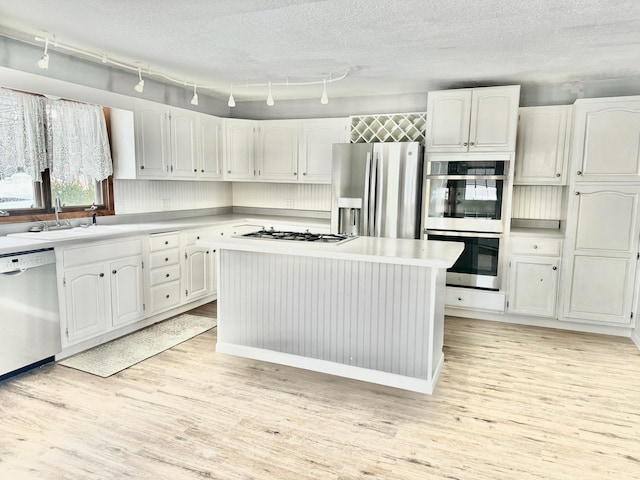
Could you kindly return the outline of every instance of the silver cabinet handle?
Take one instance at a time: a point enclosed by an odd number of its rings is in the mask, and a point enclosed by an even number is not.
[[[577,171],[577,175],[582,175],[582,171]]]

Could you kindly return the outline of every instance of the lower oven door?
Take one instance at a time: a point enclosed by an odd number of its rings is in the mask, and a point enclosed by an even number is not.
[[[461,255],[453,266],[447,270],[446,281],[447,285],[479,288],[491,290],[500,290],[501,284],[499,263],[500,257],[500,245],[503,235],[495,233],[484,233],[449,231],[439,231],[427,230],[427,240],[434,240],[463,242],[465,247]]]

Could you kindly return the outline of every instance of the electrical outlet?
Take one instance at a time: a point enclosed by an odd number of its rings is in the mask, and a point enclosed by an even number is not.
[[[285,208],[294,208],[294,200],[292,199],[289,199],[285,200]]]

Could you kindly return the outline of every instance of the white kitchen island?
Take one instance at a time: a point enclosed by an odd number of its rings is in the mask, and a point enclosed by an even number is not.
[[[359,237],[340,244],[329,244],[245,238],[201,240],[199,244],[217,249],[218,271],[218,316],[217,351],[224,353],[307,369],[428,394],[432,393],[443,365],[445,270],[454,263],[463,250],[462,243],[365,237]]]

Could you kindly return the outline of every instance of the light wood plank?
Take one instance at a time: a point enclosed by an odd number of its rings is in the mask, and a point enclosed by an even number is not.
[[[0,383],[0,478],[17,479],[213,478],[218,479],[464,479],[638,479],[640,469],[640,353],[628,339],[448,317],[445,323],[445,366],[433,397],[426,395],[215,353],[215,329],[106,379],[53,364]],[[215,316],[215,305],[207,305],[190,313]]]

